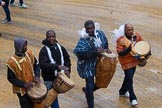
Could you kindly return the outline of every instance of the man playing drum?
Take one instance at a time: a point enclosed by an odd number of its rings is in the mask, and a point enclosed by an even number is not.
[[[71,64],[70,57],[68,53],[64,47],[60,45],[56,39],[56,35],[55,31],[51,30],[48,30],[46,33],[46,37],[42,42],[43,46],[44,45],[40,51],[39,55],[39,59],[40,67],[42,72],[42,76],[46,86],[49,91],[53,86],[53,82],[57,77],[58,76],[60,71],[63,70],[70,78]],[[60,108],[59,105],[57,97],[56,100],[52,103],[51,108]]]
[[[19,99],[20,104],[21,108],[33,108],[33,103],[29,97],[28,97],[26,92],[29,88],[33,87],[33,83],[31,82],[35,81],[33,80],[40,81],[39,79],[40,75],[40,71],[38,63],[32,52],[33,51],[27,50],[27,40],[26,40],[22,38],[17,38],[14,40],[15,54],[8,60],[7,65],[8,70],[7,71],[7,78],[12,85],[13,89],[13,92],[16,93]]]
[[[104,33],[100,30],[96,30],[95,27],[95,23],[91,20],[89,20],[85,22],[83,32],[81,33],[81,37],[75,48],[73,52],[77,57],[78,59],[77,63],[77,67],[78,73],[80,77],[85,79],[86,85],[87,86],[82,88],[82,90],[85,92],[86,100],[87,98],[88,108],[94,108],[94,97],[93,93],[97,88],[94,82],[94,78],[96,73],[96,64],[98,55],[103,52],[109,51],[108,45],[108,41]]]
[[[119,91],[119,94],[120,96],[129,97],[130,101],[132,106],[134,106],[138,104],[136,95],[135,95],[133,87],[133,77],[136,70],[136,66],[138,65],[140,59],[141,59],[139,55],[136,55],[135,50],[134,52],[134,47],[137,42],[142,41],[142,40],[141,36],[137,33],[134,33],[134,29],[132,24],[127,23],[124,27],[124,31],[125,35],[124,36],[120,36],[117,40],[117,45],[116,49],[119,56],[118,57],[123,70],[124,70],[125,77],[123,81],[123,83]]]

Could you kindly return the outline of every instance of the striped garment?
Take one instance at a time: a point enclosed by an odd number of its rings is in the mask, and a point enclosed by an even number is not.
[[[132,55],[131,53],[126,54],[128,55],[122,56],[118,56],[119,60],[123,70],[129,69],[136,66],[138,64],[138,60],[133,56]],[[127,45],[125,45],[121,44],[121,40],[125,39],[125,36],[122,36],[118,38],[117,41],[117,47],[116,48],[118,54],[120,52],[126,49],[124,48],[127,48]],[[138,41],[142,41],[142,40],[141,36],[137,33],[135,33],[136,39],[135,43],[140,42]]]
[[[98,53],[97,52],[97,45],[94,44],[97,42],[93,42],[93,46],[92,44],[88,39],[90,38],[83,38],[81,37],[75,48],[73,52],[77,57],[78,58],[77,63],[77,69],[78,73],[81,78],[86,78],[90,77],[95,76],[96,70],[96,65]],[[100,46],[105,49],[108,49],[108,41],[104,33],[100,30],[96,30],[97,34],[97,39],[99,39],[101,44]]]

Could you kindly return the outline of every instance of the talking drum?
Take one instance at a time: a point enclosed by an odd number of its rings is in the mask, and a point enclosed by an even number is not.
[[[55,81],[54,79],[53,88],[59,93],[64,93],[68,91],[74,87],[74,82],[63,73],[61,72],[57,79]]]
[[[32,88],[28,89],[27,90],[27,94],[31,99],[34,103],[39,103],[43,101],[47,94],[47,87],[41,82],[34,82],[33,81],[34,85]]]
[[[151,48],[149,44],[147,42],[143,41],[140,41],[136,43],[134,49],[135,47],[135,50],[138,56],[139,55],[141,58],[141,60],[139,60],[138,66],[142,67],[146,65],[147,64],[147,60],[151,54]]]
[[[115,72],[116,68],[116,63],[117,63],[116,59],[116,55],[112,53],[110,54],[109,54],[105,52],[104,54],[103,52],[101,58],[100,56],[97,62],[96,71],[96,86],[100,88],[107,88]]]

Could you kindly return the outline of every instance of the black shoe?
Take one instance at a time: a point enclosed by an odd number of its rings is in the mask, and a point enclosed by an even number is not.
[[[93,92],[94,91],[95,91],[99,89],[101,89],[95,85]]]
[[[85,94],[86,87],[83,87],[82,90]]]

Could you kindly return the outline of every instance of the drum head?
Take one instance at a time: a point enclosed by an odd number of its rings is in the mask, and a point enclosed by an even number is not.
[[[39,82],[34,82],[34,87],[31,88],[27,90],[27,95],[33,100],[37,100],[41,99],[45,97],[47,93],[47,88],[43,83]]]
[[[136,53],[140,55],[144,55],[148,54],[149,50],[150,52],[150,47],[148,43],[144,41],[140,41],[136,43],[135,46],[135,51],[138,52]]]

